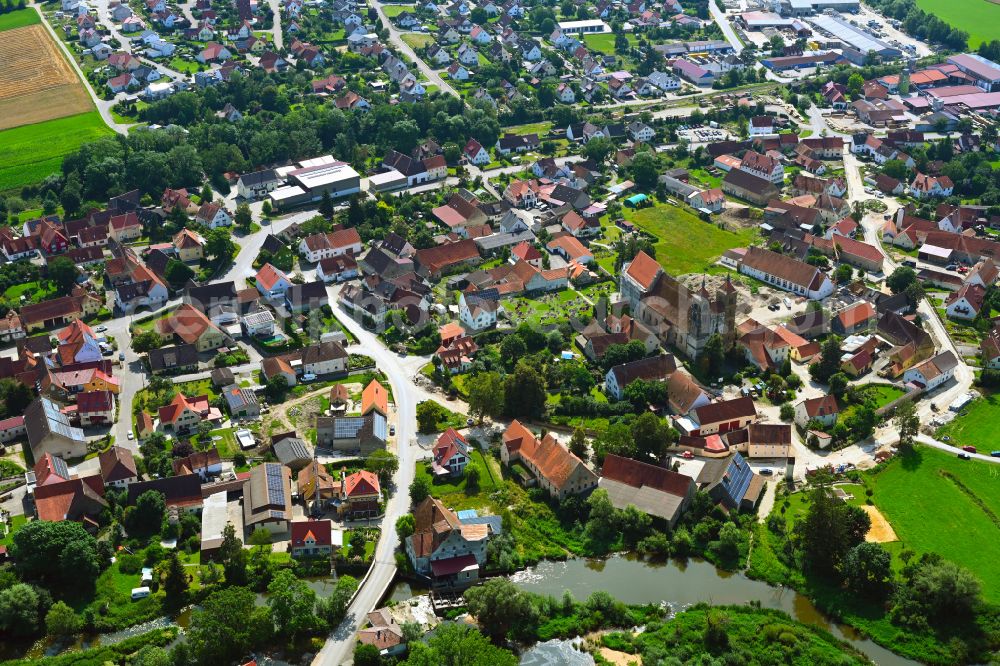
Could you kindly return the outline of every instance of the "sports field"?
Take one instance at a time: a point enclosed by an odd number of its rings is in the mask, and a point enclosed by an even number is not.
[[[976,49],[981,42],[1000,38],[1000,4],[986,0],[916,0],[917,6],[927,12],[936,16],[953,27],[968,32],[970,49]]]
[[[83,144],[111,134],[97,110],[81,114],[0,131],[0,192],[19,189],[25,185],[36,183],[53,173],[60,173],[63,157],[76,150]]]
[[[872,478],[869,485],[874,493],[872,499],[904,546],[918,553],[936,552],[975,573],[982,580],[984,597],[995,603],[1000,601],[1000,514],[1000,465],[972,460],[966,461],[948,453],[919,445],[912,455],[895,458]]]
[[[3,30],[0,36],[0,60],[4,65],[0,70],[0,130],[83,113],[94,108],[88,92],[65,57],[44,26],[37,23],[37,15],[33,10],[21,10],[30,13],[30,16],[19,11],[6,15],[8,25],[20,25]],[[34,24],[24,25],[31,16],[36,20]]]

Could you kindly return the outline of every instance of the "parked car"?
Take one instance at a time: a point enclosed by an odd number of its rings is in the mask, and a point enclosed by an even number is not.
[[[901,265],[912,268],[916,268],[917,267],[917,263],[915,261],[911,260],[904,260]]]
[[[133,440],[134,438],[134,434],[132,431],[128,431],[127,435],[127,439],[129,440]]]
[[[972,458],[971,457],[968,453],[962,452],[958,454],[958,457],[963,460],[969,460]]]
[[[759,475],[766,476],[770,476],[774,473],[772,469],[768,468],[764,468],[759,471]]]
[[[313,373],[306,373],[301,376],[301,381],[305,382],[309,382],[313,381],[318,377]]]
[[[107,327],[102,325],[103,326],[98,326],[95,330],[96,332],[101,333],[107,331]]]
[[[396,430],[394,425],[389,427],[389,434],[391,435],[395,435],[395,432]]]
[[[1000,450],[993,450],[995,451],[991,451],[990,456],[993,457],[1000,457]]]
[[[124,362],[125,360],[125,354],[124,352],[120,352],[119,355],[119,361]]]
[[[688,459],[693,459],[694,457],[693,453],[690,451],[684,451],[682,455],[683,458]]]
[[[973,446],[968,445],[962,447],[962,450],[967,452],[970,453],[977,453],[977,448]]]

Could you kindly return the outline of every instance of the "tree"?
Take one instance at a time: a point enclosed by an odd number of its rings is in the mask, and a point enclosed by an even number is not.
[[[56,284],[57,292],[61,295],[68,295],[76,284],[76,280],[78,273],[77,268],[73,261],[67,257],[63,256],[59,256],[49,261],[48,266],[48,278]]]
[[[513,374],[507,376],[504,389],[505,403],[505,410],[508,415],[514,418],[520,418],[535,419],[541,416],[544,411],[546,398],[545,382],[540,373],[533,367],[522,361],[517,366]]]
[[[342,575],[338,579],[334,588],[328,597],[320,599],[317,604],[316,613],[325,623],[331,629],[337,626],[345,617],[350,600],[360,583],[350,575]]]
[[[461,623],[443,623],[436,628],[433,636],[427,643],[417,642],[410,644],[408,659],[403,663],[407,666],[517,666],[519,658],[509,651],[493,645],[477,629]]]
[[[39,608],[40,600],[38,592],[34,587],[25,583],[16,583],[0,592],[0,631],[15,637],[27,637],[37,634],[39,627]]]
[[[93,584],[100,570],[96,540],[78,522],[72,521],[51,522],[47,521],[33,521],[26,524],[14,534],[11,552],[17,570],[24,579],[43,583],[47,587],[57,588],[70,585],[76,588],[86,588]]]
[[[894,295],[905,291],[912,284],[917,282],[917,277],[915,272],[911,267],[901,266],[893,271],[886,280],[886,284]]]
[[[2,406],[0,410],[4,418],[22,414],[27,407],[34,399],[34,395],[32,389],[22,382],[9,378],[4,378],[0,380],[0,402],[2,402]]]
[[[381,662],[381,657],[379,649],[375,645],[369,644],[358,644],[355,648],[353,659],[354,666],[380,666]],[[478,6],[476,9],[479,10]]]
[[[589,455],[585,432],[581,427],[577,427],[574,431],[569,444],[569,450],[581,460],[586,461]]]
[[[856,99],[861,93],[864,83],[864,77],[858,72],[853,72],[848,79],[847,84],[848,93],[851,97]]]
[[[837,268],[834,273],[834,280],[839,284],[846,284],[853,278],[853,270],[850,265],[842,263]]]
[[[332,200],[328,191],[324,191],[322,194],[320,203],[318,209],[319,214],[328,220],[332,218],[334,213],[334,206]]]
[[[527,352],[527,347],[522,337],[515,333],[504,337],[500,347],[500,354],[507,367],[514,367],[517,363]]]
[[[857,594],[869,597],[880,599],[884,597],[888,591],[892,577],[891,555],[880,543],[859,543],[847,553],[841,566],[841,571],[848,589]]]
[[[982,603],[980,582],[972,573],[936,554],[925,554],[917,564],[907,568],[909,572],[908,579],[899,589],[895,599],[894,615],[921,616],[931,622],[952,623],[971,616],[976,608]]]
[[[795,410],[791,403],[786,403],[781,406],[779,415],[781,420],[784,421],[789,422],[793,420],[795,415]]]
[[[286,377],[281,374],[277,374],[269,379],[265,386],[265,394],[269,402],[274,403],[279,403],[283,401],[288,390],[288,382]]]
[[[187,636],[193,654],[197,656],[198,663],[206,666],[234,662],[249,650],[267,640],[273,632],[270,611],[267,607],[259,608],[255,605],[256,595],[248,588],[236,586],[221,589],[210,594],[203,602],[200,610],[195,610]]]
[[[397,457],[389,451],[382,449],[377,449],[368,456],[364,467],[378,476],[382,485],[385,486],[389,484],[393,476],[399,468],[399,461]]]
[[[725,358],[725,348],[723,338],[718,334],[712,334],[706,342],[698,361],[709,377],[714,378],[720,375],[724,366]]]
[[[242,540],[237,537],[235,529],[231,523],[227,523],[223,531],[223,539],[219,549],[219,560],[223,566],[223,572],[225,580],[228,585],[237,586],[244,585],[247,579],[246,564],[246,554],[243,548]]]
[[[199,194],[202,204],[212,203],[214,195],[210,184],[206,182],[201,188]]]
[[[408,513],[401,516],[397,519],[395,526],[396,531],[400,541],[404,543],[406,538],[414,533],[415,529],[415,520],[413,514]]]
[[[56,638],[63,639],[70,637],[79,632],[81,625],[81,621],[73,609],[62,601],[57,601],[50,608],[45,617],[45,624],[48,635]]]
[[[418,428],[421,433],[431,433],[439,430],[438,424],[445,416],[445,409],[434,400],[425,400],[417,405],[416,413]]]
[[[237,205],[234,221],[236,225],[246,232],[249,232],[253,221],[251,209],[245,201]]]
[[[480,422],[487,416],[496,418],[502,415],[504,408],[504,384],[499,374],[495,372],[481,372],[467,378],[465,386],[470,413],[477,417]]]
[[[138,353],[145,353],[151,350],[160,348],[163,344],[163,338],[154,331],[145,331],[132,336],[132,349]]]
[[[230,258],[235,254],[237,247],[228,230],[220,228],[207,231],[205,235],[205,252],[210,256],[220,260]]]
[[[485,584],[467,590],[465,594],[468,611],[476,618],[478,623],[495,642],[505,640],[510,631],[518,627],[531,627],[538,620],[538,614],[528,595],[520,590],[509,580],[501,577],[489,579]]]
[[[899,435],[899,448],[906,450],[911,449],[915,438],[919,431],[920,423],[919,416],[917,415],[915,405],[910,401],[905,401],[896,408],[894,419],[894,424]]]
[[[178,289],[182,288],[185,284],[195,276],[194,270],[182,261],[171,258],[168,261],[164,272],[164,276],[171,287]],[[149,332],[155,334],[156,332]]]
[[[430,494],[430,482],[424,477],[416,477],[410,487],[410,495],[411,501],[415,506],[418,505],[426,499]]]
[[[870,526],[870,517],[859,507],[843,503],[836,499],[830,489],[825,486],[818,486],[809,494],[809,506],[804,519],[795,524],[796,540],[802,552],[805,566],[814,572],[822,574],[830,574],[835,572],[842,559],[850,549],[862,542]]]
[[[888,160],[881,166],[884,174],[898,180],[904,180],[907,175],[907,168],[904,162],[900,160]]]
[[[611,548],[619,531],[618,515],[611,502],[606,489],[597,489],[587,499],[587,504],[590,510],[588,519],[585,528],[585,534],[594,547],[605,552]]]
[[[649,189],[655,187],[656,185],[660,167],[655,155],[650,151],[646,150],[638,153],[634,157],[630,167],[633,181],[635,182],[636,186],[642,189]]]
[[[186,661],[175,661],[171,659],[171,654],[162,648],[150,645],[147,645],[137,652],[130,663],[133,666],[173,666],[176,664],[186,663]]]
[[[146,536],[159,532],[166,513],[165,495],[161,492],[153,490],[148,490],[137,497],[135,505],[126,510],[124,524],[130,534]]]
[[[292,640],[303,631],[315,626],[316,620],[314,610],[316,603],[316,595],[307,582],[296,577],[294,573],[287,569],[277,571],[268,587],[268,595],[267,602],[277,634]]]
[[[177,553],[176,548],[168,554],[163,580],[163,587],[167,602],[171,607],[176,608],[183,606],[186,599],[186,593],[188,586],[187,575]]]
[[[614,148],[609,138],[598,136],[588,141],[585,145],[582,151],[583,155],[599,164],[603,163],[609,156]]]
[[[352,557],[363,557],[365,552],[366,539],[363,530],[352,530],[349,541],[350,553]]]
[[[824,342],[821,351],[820,360],[816,363],[812,364],[809,369],[813,379],[820,382],[827,382],[831,376],[839,371],[841,354],[840,347],[840,340],[835,336],[831,335]]]
[[[476,463],[471,463],[466,466],[464,474],[466,481],[466,487],[470,489],[474,489],[479,487],[481,475],[480,467]]]
[[[658,461],[664,456],[667,446],[677,439],[677,433],[663,420],[651,412],[646,411],[635,420],[632,427],[632,433],[638,455],[642,458],[651,458]]]

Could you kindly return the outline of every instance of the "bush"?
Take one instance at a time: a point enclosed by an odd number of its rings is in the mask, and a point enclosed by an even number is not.
[[[139,574],[143,566],[142,559],[137,555],[125,553],[120,553],[117,558],[117,562],[119,570],[122,574],[129,575]]]

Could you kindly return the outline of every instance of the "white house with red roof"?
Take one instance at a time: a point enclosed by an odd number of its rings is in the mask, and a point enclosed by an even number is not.
[[[362,251],[362,240],[356,228],[347,228],[324,234],[314,234],[303,239],[299,245],[299,252],[310,262],[314,263],[324,259],[349,254],[357,257]]]
[[[519,261],[523,261],[541,270],[543,263],[543,258],[541,252],[532,244],[527,241],[522,241],[511,250],[510,263],[515,264]]]
[[[908,193],[915,198],[920,199],[931,197],[946,197],[952,195],[954,184],[948,176],[940,176],[936,177],[918,172],[910,184],[908,189]]]
[[[468,450],[469,446],[468,442],[462,435],[452,428],[448,428],[438,439],[433,449],[432,473],[437,477],[454,477],[461,476],[469,462]]]
[[[333,532],[331,522],[327,520],[292,521],[290,528],[290,553],[293,558],[308,557],[328,557],[332,554],[333,542]]]
[[[199,209],[195,217],[196,221],[200,222],[211,229],[215,229],[232,225],[233,221],[233,216],[223,207],[215,203],[209,202],[202,205]]]
[[[270,301],[279,301],[283,299],[286,292],[291,287],[291,283],[286,274],[275,267],[271,264],[267,263],[257,272],[256,279],[256,286],[258,290],[264,298]]]
[[[468,162],[475,165],[483,165],[488,164],[491,160],[490,153],[474,138],[468,141],[463,150],[463,153]]]

